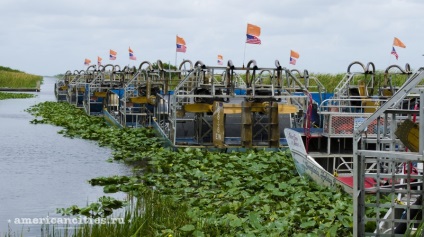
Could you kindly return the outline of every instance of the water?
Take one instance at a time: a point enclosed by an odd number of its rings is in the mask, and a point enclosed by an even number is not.
[[[29,123],[34,117],[24,111],[32,105],[45,101],[54,101],[54,78],[45,77],[41,89],[36,98],[4,100],[0,101],[0,236],[4,236],[8,233],[19,236],[40,236],[41,225],[28,225],[14,224],[21,218],[30,218],[61,217],[56,212],[56,208],[67,207],[74,205],[82,207],[104,195],[101,187],[93,187],[86,181],[90,179],[101,176],[122,175],[129,175],[132,171],[125,164],[110,163],[106,161],[111,155],[111,149],[99,147],[95,142],[79,139],[72,139],[64,137],[56,132],[62,129],[51,125],[39,124],[35,125]],[[124,194],[109,195],[121,199],[125,198]]]

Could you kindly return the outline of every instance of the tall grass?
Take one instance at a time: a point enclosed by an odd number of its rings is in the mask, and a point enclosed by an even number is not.
[[[146,189],[142,196],[135,198],[131,198],[132,202],[125,210],[123,214],[107,218],[106,223],[88,223],[71,227],[64,225],[44,225],[42,231],[44,237],[67,237],[65,236],[82,237],[88,236],[95,237],[107,237],[124,236],[128,237],[145,236],[178,236],[184,232],[178,229],[191,221],[186,213],[187,206],[174,201],[169,197],[160,195],[155,191]],[[123,218],[123,221],[117,221],[113,218]]]
[[[0,69],[0,87],[7,88],[36,88],[42,80],[42,76],[39,76],[25,73],[21,72],[7,71],[1,71]]]
[[[3,66],[0,66],[0,71],[16,72],[23,72],[19,70],[18,70]]]
[[[313,74],[321,83],[325,88],[327,92],[333,92],[335,88],[342,79],[343,79],[344,75],[345,74]]]
[[[167,197],[160,195],[154,191],[147,191],[144,195],[127,208],[127,209],[123,215],[124,220],[123,223],[92,224],[84,225],[77,229],[74,235],[76,237],[95,236],[93,237],[122,236],[159,236],[178,233],[178,228],[189,222],[189,218],[186,214],[187,207],[184,205],[179,205]]]
[[[365,80],[369,88],[372,87],[374,88],[374,92],[378,92],[379,88],[390,86],[390,84],[395,87],[400,87],[407,79],[411,75],[401,74],[395,74],[385,75],[384,72],[376,72],[372,86],[370,80],[370,75],[359,75],[355,77],[355,81],[353,84],[357,83],[357,81],[361,80]],[[314,76],[321,82],[326,89],[327,92],[333,92],[335,88],[343,78],[346,75],[342,73],[336,74],[324,74],[311,74]]]

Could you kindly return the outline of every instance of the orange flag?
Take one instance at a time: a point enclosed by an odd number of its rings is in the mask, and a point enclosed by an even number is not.
[[[116,51],[112,50],[109,50],[109,60],[116,60],[116,53],[117,55]]]
[[[299,58],[299,53],[295,51],[291,50],[290,53],[290,57],[297,58]]]
[[[295,65],[297,60],[299,57],[299,53],[295,51],[291,50],[290,53],[290,59],[289,63],[293,65]]]
[[[261,33],[261,28],[258,26],[252,24],[248,24],[247,26],[246,39],[246,43],[251,44],[261,44],[261,41],[259,37]]]
[[[185,53],[187,48],[186,45],[186,44],[185,40],[181,37],[180,38],[177,34],[176,39],[176,52],[181,52]]]
[[[176,36],[176,42],[177,44],[186,45],[186,42],[185,41],[182,37]]]
[[[399,47],[406,48],[405,44],[397,38],[395,36],[394,39],[393,46],[398,46]]]
[[[88,65],[86,66],[90,65],[91,61],[91,60],[86,58],[84,62],[84,65]]]
[[[135,56],[133,51],[129,46],[129,59],[132,60],[136,60],[136,56]]]
[[[110,50],[110,60],[116,60],[116,58],[117,52],[113,50]]]
[[[252,24],[248,24],[247,27],[247,34],[248,34],[259,37],[261,33],[261,28],[258,26]]]
[[[222,55],[218,55],[218,60],[217,61],[219,65],[223,65],[223,56]]]

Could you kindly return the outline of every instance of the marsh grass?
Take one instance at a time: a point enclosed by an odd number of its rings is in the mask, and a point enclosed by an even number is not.
[[[368,88],[373,87],[375,92],[378,92],[378,89],[382,87],[390,86],[390,84],[395,87],[400,87],[405,82],[409,75],[395,74],[385,75],[384,72],[376,72],[374,81],[374,85],[368,85]],[[343,72],[338,74],[311,74],[314,76],[323,84],[327,92],[333,92],[336,87],[343,78],[344,78],[345,74]],[[368,83],[370,79],[369,75],[365,76],[359,75],[355,77],[354,85],[360,80],[364,80]]]
[[[177,229],[190,221],[186,213],[188,206],[177,203],[170,198],[159,194],[152,190],[146,189],[140,197],[136,198],[131,198],[131,204],[125,208],[124,212],[120,215],[113,216],[113,218],[123,218],[123,221],[115,222],[110,218],[104,223],[88,223],[71,227],[58,225],[44,225],[42,229],[42,237],[65,237],[69,236],[80,237],[86,236],[95,237],[105,237],[126,236],[130,237],[143,236],[178,236],[182,231]]]
[[[36,88],[42,80],[42,76],[39,76],[25,73],[21,72],[9,71],[1,71],[0,69],[0,88]]]
[[[178,205],[168,197],[163,196],[158,194],[154,191],[150,191],[146,190],[142,196],[134,200],[134,203],[128,207],[122,217],[124,218],[124,223],[117,223],[86,225],[76,231],[74,237],[93,236],[91,237],[116,236],[160,236],[173,233],[189,219],[186,214],[187,207],[184,205]]]

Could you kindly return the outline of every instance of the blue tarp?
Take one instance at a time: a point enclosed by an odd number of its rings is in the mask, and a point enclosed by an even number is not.
[[[124,92],[124,89],[112,89],[111,91],[116,94],[117,94],[119,98],[122,98],[124,94],[125,90]]]

